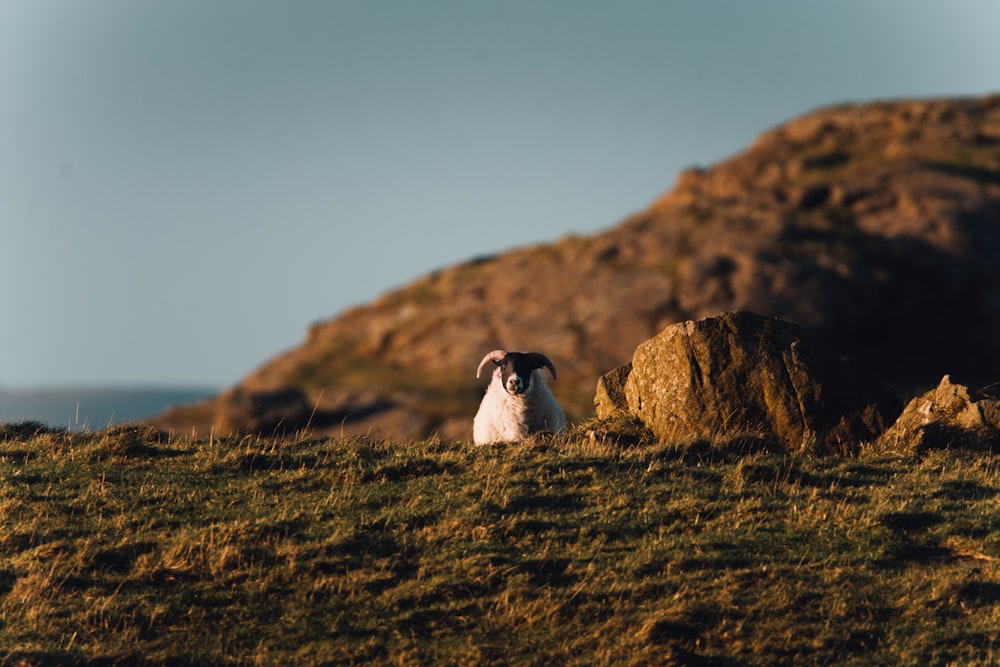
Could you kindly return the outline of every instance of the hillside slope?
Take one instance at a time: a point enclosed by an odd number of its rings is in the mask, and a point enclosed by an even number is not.
[[[745,451],[745,443],[623,445],[576,433],[502,447],[433,439],[399,443],[368,438],[164,438],[150,429],[126,427],[90,434],[0,425],[0,479],[5,479],[0,544],[0,664],[13,666],[274,665],[996,665],[1000,602],[1000,455],[952,448],[908,454],[871,450],[846,458]]]
[[[763,134],[745,151],[710,168],[685,171],[672,190],[641,213],[600,234],[524,248],[442,269],[367,304],[311,327],[303,344],[270,360],[220,398],[163,415],[155,423],[168,428],[240,428],[241,394],[296,387],[314,409],[311,425],[329,430],[413,437],[436,431],[451,437],[467,437],[483,384],[473,372],[483,353],[495,348],[544,351],[554,361],[560,377],[551,387],[572,418],[590,414],[597,376],[629,360],[636,345],[672,323],[738,308],[792,319],[813,333],[840,344],[901,389],[933,385],[945,372],[974,388],[1000,379],[1000,266],[1000,116],[1000,96],[977,99],[905,101],[839,106],[816,111]]]

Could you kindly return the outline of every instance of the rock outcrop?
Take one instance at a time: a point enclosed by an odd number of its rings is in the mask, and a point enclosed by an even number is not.
[[[863,364],[902,390],[930,386],[945,372],[973,386],[983,386],[1000,378],[1000,202],[1000,96],[977,99],[906,101],[840,106],[819,110],[766,132],[745,151],[712,167],[684,172],[671,191],[643,211],[603,233],[510,251],[436,271],[380,298],[312,327],[302,345],[270,360],[240,383],[239,389],[253,392],[295,387],[321,412],[344,417],[328,422],[335,431],[415,437],[436,431],[451,437],[470,437],[472,417],[485,386],[471,371],[485,352],[495,348],[544,351],[561,371],[552,389],[572,420],[591,412],[595,378],[629,360],[636,346],[671,324],[738,308],[790,319],[811,333],[851,350]],[[163,428],[210,428],[216,409],[203,403],[153,420]]]
[[[945,375],[935,388],[909,401],[899,418],[879,439],[879,445],[889,449],[911,452],[939,448],[977,448],[1000,447],[1000,400],[988,397],[973,399],[966,385],[952,384],[950,376]]]
[[[637,347],[631,364],[602,377],[596,403],[598,417],[607,418],[625,414],[639,418],[660,440],[677,441],[730,439],[748,435],[779,444],[786,451],[846,451],[879,436],[900,412],[897,398],[882,382],[843,353],[806,336],[796,324],[743,311],[735,311],[708,318],[674,324]],[[627,374],[622,392],[621,380]]]

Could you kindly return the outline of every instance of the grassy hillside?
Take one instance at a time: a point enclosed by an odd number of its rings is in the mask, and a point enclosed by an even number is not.
[[[0,427],[0,665],[237,664],[940,664],[1000,662],[1000,456],[984,452],[934,451],[913,455],[868,451],[853,458],[798,458],[726,445],[611,444],[578,432],[505,448],[433,439],[406,445],[367,439],[165,439],[154,431],[126,427],[89,435],[42,432],[30,427]]]

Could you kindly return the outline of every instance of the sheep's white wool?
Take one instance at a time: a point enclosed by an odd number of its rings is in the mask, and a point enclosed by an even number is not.
[[[497,367],[493,372],[491,380],[474,420],[473,431],[474,442],[478,444],[519,441],[536,432],[546,430],[558,433],[565,429],[566,422],[565,415],[547,386],[540,368],[532,371],[528,389],[523,393],[512,394],[504,389],[501,368]]]

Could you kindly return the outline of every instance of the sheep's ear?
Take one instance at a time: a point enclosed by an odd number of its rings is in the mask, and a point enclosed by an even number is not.
[[[553,378],[556,379],[556,372],[552,363],[545,355],[533,352],[528,354],[529,359],[534,367],[539,369],[544,367],[548,368]]]

